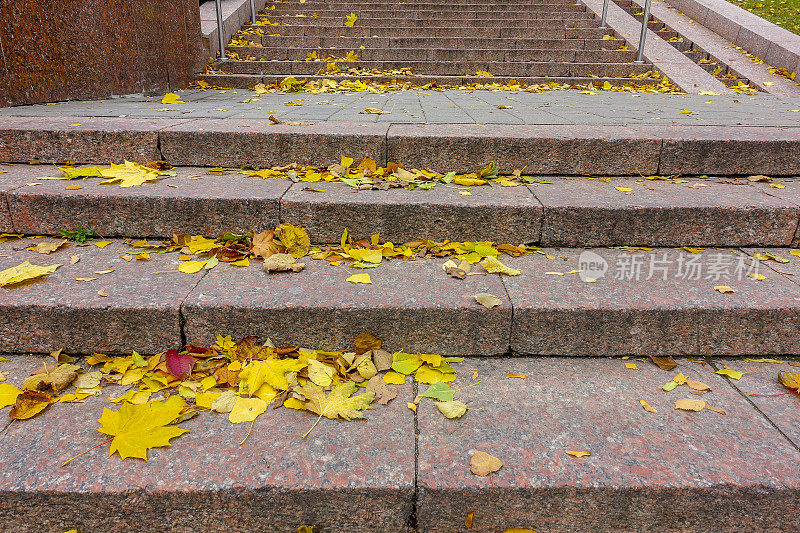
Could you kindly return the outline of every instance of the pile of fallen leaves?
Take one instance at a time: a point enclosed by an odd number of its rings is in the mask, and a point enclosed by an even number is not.
[[[366,75],[363,80],[355,76],[351,79],[299,79],[290,75],[278,83],[265,84],[260,82],[251,89],[258,93],[300,92],[312,94],[360,92],[379,93],[407,90],[433,90],[440,91],[454,89],[469,91],[480,90],[540,93],[558,90],[579,90],[589,94],[598,94],[602,91],[637,93],[684,94],[681,90],[666,77],[654,71],[641,74],[630,74],[630,78],[645,80],[660,80],[656,83],[634,82],[615,84],[600,80],[587,84],[574,84],[553,82],[534,84],[527,84],[513,79],[505,83],[492,80],[493,76],[477,76],[474,82],[462,85],[453,85],[433,83],[422,84],[394,79],[390,81],[372,80]],[[190,83],[191,88],[203,90],[210,89],[226,90],[231,88],[212,85],[205,80],[197,80]],[[409,69],[398,69],[398,73],[391,71],[382,74],[383,77],[400,76],[410,76]],[[224,73],[218,62],[207,67],[206,74],[219,74]],[[370,71],[373,78],[377,75]],[[345,75],[337,73],[337,77]]]
[[[247,337],[236,343],[230,337],[218,335],[215,344],[209,347],[190,346],[180,352],[174,349],[147,357],[135,352],[126,357],[114,357],[96,353],[84,359],[82,365],[60,352],[53,353],[54,362],[37,369],[18,386],[7,383],[0,384],[0,408],[12,405],[9,415],[14,420],[30,419],[56,403],[80,403],[90,396],[101,396],[105,385],[127,386],[127,392],[107,398],[109,402],[121,405],[118,410],[104,408],[97,431],[109,435],[110,455],[147,459],[147,449],[171,445],[170,440],[188,431],[174,425],[208,411],[227,414],[232,423],[252,422],[271,407],[305,410],[318,416],[303,437],[307,436],[322,418],[348,420],[364,418],[364,412],[375,404],[386,405],[398,395],[395,386],[404,384],[408,376],[431,387],[407,406],[414,411],[422,398],[436,399],[439,410],[449,418],[460,418],[468,406],[454,399],[455,391],[447,384],[455,380],[456,370],[450,365],[464,359],[433,354],[391,353],[383,349],[382,341],[367,332],[355,337],[352,350],[344,352],[305,349],[299,346],[276,347],[270,340],[260,345],[255,337]]]

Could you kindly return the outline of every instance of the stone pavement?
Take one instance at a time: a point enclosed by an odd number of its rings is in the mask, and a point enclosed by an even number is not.
[[[323,94],[293,93],[274,93],[260,94],[244,89],[231,90],[178,91],[185,104],[173,105],[161,104],[160,98],[131,95],[102,100],[4,108],[0,109],[0,117],[103,117],[177,119],[236,119],[267,120],[270,115],[286,121],[412,124],[587,125],[775,126],[800,126],[800,99],[763,94],[749,95],[676,95],[600,91],[596,94],[585,94],[577,90],[560,90],[537,93],[480,90],[398,91],[380,94],[362,93]],[[391,113],[382,115],[363,114],[364,108],[375,108]],[[497,109],[500,104],[509,109]]]
[[[63,461],[104,441],[96,421],[110,396],[119,396],[125,388],[105,385],[102,397],[90,397],[82,404],[55,404],[35,419],[0,425],[0,518],[7,533],[26,533],[34,523],[40,531],[236,531],[294,532],[302,524],[327,533],[396,532],[495,532],[514,527],[531,528],[542,533],[675,531],[688,533],[730,531],[799,532],[798,508],[800,443],[797,396],[753,397],[750,393],[773,394],[786,391],[776,381],[778,370],[797,371],[784,357],[779,365],[739,359],[679,359],[674,371],[662,371],[642,356],[626,360],[598,357],[580,359],[517,357],[467,360],[457,365],[456,398],[470,407],[461,420],[445,420],[431,400],[422,398],[416,414],[405,406],[426,386],[403,385],[390,405],[369,410],[364,421],[341,422],[323,419],[306,440],[300,437],[317,417],[290,409],[270,410],[255,420],[248,440],[240,446],[247,424],[232,426],[223,414],[204,413],[179,425],[189,431],[166,448],[151,449],[148,462],[108,457],[103,446],[61,467]],[[0,366],[16,384],[47,359],[34,356],[12,356]],[[498,457],[504,465],[489,478],[470,473],[470,457],[478,450]],[[712,392],[697,397],[685,385],[667,393],[660,388],[679,372],[709,386]],[[679,398],[700,398],[725,413],[675,411],[674,402]],[[714,373],[724,363],[739,371],[752,371],[737,382]],[[566,451],[590,451],[588,457],[572,458]],[[644,398],[657,412],[645,412],[639,401]],[[472,527],[463,526],[471,514]]]

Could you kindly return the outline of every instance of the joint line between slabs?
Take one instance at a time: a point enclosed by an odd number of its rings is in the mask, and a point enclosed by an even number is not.
[[[754,403],[752,399],[734,384],[731,379],[726,379],[729,385],[740,395],[744,398],[746,402],[770,424],[796,451],[800,452],[800,445],[791,438],[763,411]],[[719,369],[713,359],[709,363],[714,369]]]
[[[181,348],[186,348],[186,330],[185,328],[186,318],[184,314],[184,305],[186,301],[191,295],[206,275],[210,274],[210,270],[203,273],[198,279],[194,286],[192,286],[181,301],[178,308],[179,343]]]
[[[414,412],[414,483],[410,521],[409,527],[413,528],[413,531],[419,531],[418,524],[417,507],[419,499],[418,477],[419,469],[419,437],[420,433],[419,429],[418,410]],[[419,393],[419,383],[414,380],[413,389],[414,400]]]

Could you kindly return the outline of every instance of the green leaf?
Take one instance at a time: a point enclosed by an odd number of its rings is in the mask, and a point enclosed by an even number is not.
[[[453,401],[455,392],[452,389],[448,384],[441,382],[437,382],[430,386],[422,395],[423,397],[432,398],[444,402]]]

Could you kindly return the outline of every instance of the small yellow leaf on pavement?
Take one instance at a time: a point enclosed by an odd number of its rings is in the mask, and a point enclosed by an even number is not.
[[[175,93],[169,93],[165,94],[161,101],[162,104],[179,104],[186,103],[181,100],[179,95]]]
[[[10,405],[15,405],[17,397],[23,392],[19,388],[14,385],[7,383],[2,383],[0,386],[0,408],[6,407]]]
[[[178,267],[178,270],[183,273],[192,274],[199,272],[206,265],[206,261],[200,261],[192,260],[181,263]]]
[[[353,27],[358,18],[355,14],[351,12],[351,13],[347,15],[345,21],[344,26],[347,27]]]
[[[527,375],[525,374],[510,373],[506,375],[506,379],[515,378],[523,379],[527,379]]]
[[[625,363],[625,367],[629,369],[639,370],[635,363]]]
[[[502,301],[497,297],[491,294],[487,293],[479,293],[475,295],[475,300],[481,305],[485,307],[490,309],[494,307],[502,305]]]
[[[353,283],[368,284],[372,284],[370,277],[368,273],[360,273],[358,274],[354,274],[348,277],[346,281]]]
[[[714,286],[714,290],[723,294],[730,293],[735,293],[736,291],[732,287],[725,285],[721,285],[719,286]]]
[[[240,397],[237,398],[229,415],[229,421],[232,423],[250,422],[266,411],[267,407],[267,403],[263,400],[257,397],[247,398]]]
[[[447,419],[456,419],[462,417],[466,412],[468,408],[464,403],[457,400],[452,400],[450,401],[439,401],[435,402],[438,409]]]
[[[655,408],[651,407],[647,401],[643,399],[639,400],[642,406],[645,411],[653,413],[657,413],[658,412]]]
[[[634,189],[628,187],[620,186],[616,186],[615,189],[621,192],[630,192]]]
[[[590,451],[573,451],[569,450],[564,452],[570,456],[575,458],[579,458],[592,455]]]
[[[9,286],[21,283],[25,281],[36,279],[43,277],[54,272],[62,264],[55,264],[47,266],[41,266],[32,264],[27,261],[25,261],[19,265],[0,271],[0,287],[5,286]]]

